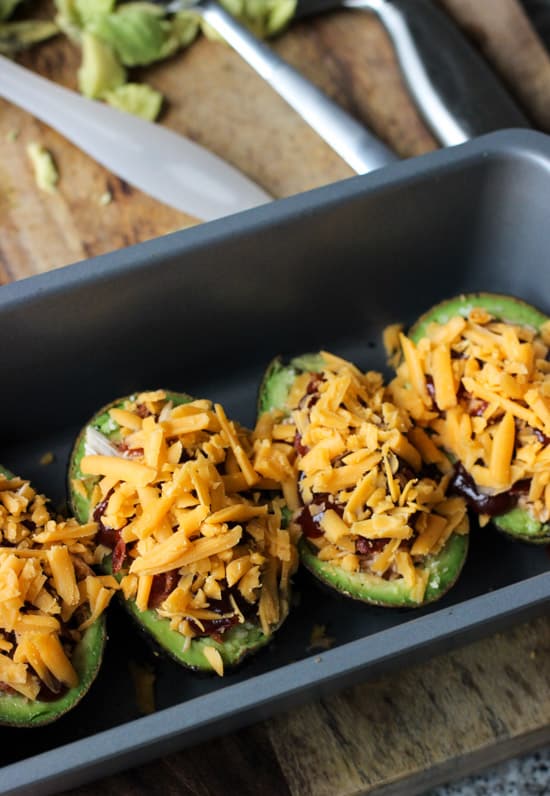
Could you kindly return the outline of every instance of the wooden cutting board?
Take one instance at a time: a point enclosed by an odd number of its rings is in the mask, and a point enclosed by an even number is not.
[[[550,620],[544,618],[373,683],[363,685],[212,742],[71,792],[76,796],[98,794],[241,794],[340,796],[363,793],[412,794],[550,741]],[[103,169],[52,130],[7,103],[0,100],[0,281],[4,283],[196,224],[198,220],[159,204]],[[203,39],[175,58],[146,70],[147,80],[165,93],[168,102],[161,122],[211,149],[252,177],[277,198],[352,176],[350,169],[229,48]],[[389,40],[376,20],[365,13],[338,12],[293,27],[273,45],[276,50],[405,157],[425,153],[437,146],[406,94]],[[478,42],[541,128],[550,130],[550,60],[521,15],[515,0],[439,0]],[[20,58],[28,67],[74,89],[79,54],[68,41],[55,40]],[[54,196],[38,192],[25,153],[26,144],[35,139],[52,151],[60,172],[59,190]],[[99,198],[108,190],[114,201],[102,206]],[[521,31],[521,49],[508,31]]]

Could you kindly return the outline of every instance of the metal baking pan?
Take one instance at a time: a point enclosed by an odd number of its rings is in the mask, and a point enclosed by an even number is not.
[[[64,498],[64,471],[72,437],[99,405],[134,390],[163,386],[222,401],[233,416],[248,425],[254,421],[256,389],[266,363],[277,353],[294,354],[323,347],[354,359],[365,368],[384,368],[381,329],[392,321],[410,322],[433,303],[464,291],[487,290],[514,294],[550,312],[550,227],[548,219],[550,188],[550,139],[534,132],[499,133],[244,213],[7,286],[0,291],[2,410],[0,415],[1,461],[59,501]],[[50,794],[262,719],[275,712],[482,636],[542,612],[550,600],[550,559],[544,549],[517,544],[488,529],[473,534],[470,557],[458,583],[441,602],[421,610],[383,610],[332,597],[300,575],[296,581],[301,600],[269,648],[225,678],[200,678],[155,656],[157,713],[140,718],[128,668],[129,660],[143,661],[150,653],[116,610],[110,618],[110,637],[104,666],[90,693],[76,709],[46,729],[0,731],[0,792]],[[313,625],[323,623],[336,646],[321,654],[307,650]],[[40,456],[54,451],[55,464],[40,466]]]

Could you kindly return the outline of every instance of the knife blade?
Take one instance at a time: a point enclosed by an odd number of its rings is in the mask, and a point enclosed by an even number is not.
[[[298,0],[296,17],[304,17],[344,7],[367,11],[376,14],[388,32],[396,51],[405,80],[412,95],[428,126],[443,145],[453,145],[482,134],[507,127],[530,127],[528,120],[492,70],[449,17],[429,0]]]
[[[161,125],[149,122],[101,103],[87,99],[44,78],[0,56],[0,96],[14,103],[52,127],[115,174],[157,199],[199,219],[210,220],[244,210],[271,201],[272,197],[241,172],[204,148]]]

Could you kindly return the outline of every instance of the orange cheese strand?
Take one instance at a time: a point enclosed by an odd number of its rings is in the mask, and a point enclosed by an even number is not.
[[[398,405],[412,410],[418,426],[409,433],[409,438],[421,451],[426,460],[437,462],[437,448],[442,447],[459,460],[481,489],[493,494],[509,490],[517,481],[530,480],[534,486],[519,498],[519,505],[541,522],[550,521],[550,509],[543,496],[537,474],[548,467],[550,456],[544,437],[550,436],[550,368],[547,360],[549,337],[527,326],[496,320],[484,309],[473,309],[468,318],[454,317],[442,324],[433,323],[428,326],[425,337],[416,344],[401,336],[401,361],[397,368],[397,375],[390,385],[390,394]],[[433,382],[434,398],[426,403],[425,384]]]
[[[93,564],[93,537],[97,529],[96,522],[81,527],[74,519],[59,522],[48,511],[45,498],[35,493],[28,482],[16,479],[2,479],[1,489],[4,499],[0,507],[0,682],[3,686],[32,700],[37,699],[43,686],[55,692],[61,684],[71,689],[78,684],[78,677],[71,660],[75,645],[80,641],[82,631],[101,615],[118,586],[115,580],[104,586],[88,565]],[[83,587],[85,580],[95,584],[103,593],[102,604],[94,605]]]
[[[256,620],[265,632],[270,632],[287,612],[290,577],[297,566],[297,527],[283,528],[281,500],[268,492],[282,492],[293,507],[297,505],[292,437],[288,428],[280,430],[276,443],[265,436],[274,423],[259,426],[253,434],[227,418],[224,408],[205,399],[174,405],[162,390],[127,398],[109,415],[116,425],[109,442],[120,449],[120,456],[86,455],[81,462],[80,490],[88,496],[91,518],[98,503],[109,495],[101,520],[105,527],[116,529],[126,546],[121,585],[126,599],[134,599],[139,610],[153,609],[187,640],[202,635],[207,622],[220,617],[218,606],[228,586],[232,589],[227,618],[242,624],[245,620],[232,590],[255,608]],[[92,609],[102,605],[103,593],[85,586]],[[259,452],[266,450],[266,441],[274,452],[269,467]],[[210,664],[222,673],[213,651]],[[144,405],[148,414],[142,419]]]
[[[396,405],[384,385],[381,374],[370,372],[364,374],[345,360],[323,352],[324,367],[321,373],[298,379],[290,394],[288,416],[260,417],[259,424],[273,440],[299,437],[301,453],[297,456],[298,492],[319,533],[308,541],[316,548],[319,559],[350,572],[366,571],[372,576],[404,580],[418,602],[422,601],[428,580],[422,573],[422,558],[441,547],[453,532],[468,532],[464,500],[454,505],[445,493],[448,476],[424,477],[422,471],[425,464],[446,463],[446,459],[423,429],[414,425],[407,410]],[[396,339],[402,339],[406,359],[415,373],[415,383],[421,392],[420,404],[430,404],[423,364],[424,354],[395,329],[387,335],[388,346],[393,348]],[[455,383],[448,378],[449,357],[445,379],[440,379],[440,391],[446,392],[450,404],[449,390]],[[264,451],[256,441],[257,458],[263,463]],[[294,435],[287,431],[291,421],[294,427]],[[427,528],[425,517],[435,518]],[[300,518],[302,509],[298,508],[295,515]]]

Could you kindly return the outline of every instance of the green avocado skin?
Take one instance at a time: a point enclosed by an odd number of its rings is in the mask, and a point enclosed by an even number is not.
[[[429,324],[434,323],[444,324],[457,315],[467,317],[471,310],[477,307],[485,309],[497,319],[531,327],[536,330],[540,330],[541,326],[548,321],[549,317],[527,303],[511,296],[487,293],[477,293],[459,296],[436,305],[418,319],[409,332],[410,337],[416,344],[426,335]],[[525,509],[515,508],[505,514],[493,517],[492,522],[501,531],[517,540],[538,544],[547,544],[550,540],[550,523],[543,523],[534,519]]]
[[[93,682],[100,668],[106,639],[105,620],[102,615],[98,620],[85,631],[80,642],[75,648],[71,661],[79,677],[79,684],[75,687],[68,690],[58,699],[51,701],[31,701],[22,695],[7,693],[0,695],[0,724],[22,727],[37,727],[53,722],[75,706],[86,694]]]
[[[230,628],[223,635],[223,642],[220,643],[211,638],[203,638],[193,639],[184,649],[185,639],[179,632],[171,629],[169,620],[162,618],[153,610],[139,611],[134,600],[126,600],[121,593],[120,598],[126,610],[142,631],[157,644],[161,650],[180,664],[193,670],[211,673],[213,669],[203,653],[206,646],[217,648],[226,668],[235,667],[242,659],[263,647],[271,640],[271,635],[264,634],[258,625],[248,622]],[[69,500],[76,517],[82,522],[88,522],[90,507],[89,502],[72,489],[72,479],[82,477],[79,464],[84,454],[86,428],[91,425],[95,427],[111,439],[116,439],[118,427],[111,419],[108,413],[110,409],[122,406],[127,399],[121,398],[104,407],[88,422],[79,435],[73,449],[69,463],[68,482]],[[194,399],[186,394],[166,391],[167,398],[177,405],[188,403]],[[101,567],[106,573],[111,574],[111,557],[107,556]]]
[[[75,706],[86,694],[93,682],[100,668],[106,639],[105,619],[102,615],[98,620],[85,631],[80,642],[76,645],[71,661],[79,677],[79,682],[77,686],[68,690],[58,699],[50,701],[31,701],[22,695],[5,692],[0,692],[0,725],[27,727],[37,727],[53,722]],[[9,478],[14,477],[11,472],[0,465],[0,473]]]
[[[356,573],[346,572],[340,568],[318,559],[314,550],[306,540],[302,539],[300,543],[300,552],[301,560],[308,570],[320,580],[348,597],[371,604],[388,607],[418,607],[419,603],[411,597],[411,591],[402,578],[395,580],[386,580],[380,577],[361,572]],[[436,556],[427,556],[425,566],[429,572],[429,578],[422,603],[422,606],[439,599],[455,582],[460,572],[468,551],[468,536],[453,534],[440,553]]]
[[[391,581],[366,573],[349,573],[327,562],[320,561],[307,539],[302,538],[298,544],[301,563],[320,581],[347,597],[372,604],[389,607],[418,607],[419,603],[412,598],[410,589],[402,579]],[[262,411],[285,410],[288,397],[294,381],[299,374],[305,372],[315,373],[323,370],[323,359],[321,354],[307,354],[293,359],[286,367],[279,358],[270,363],[263,380],[259,395],[258,406]],[[453,534],[439,555],[427,558],[426,565],[430,574],[422,605],[438,600],[454,583],[458,577],[466,558],[468,547],[468,536]]]

